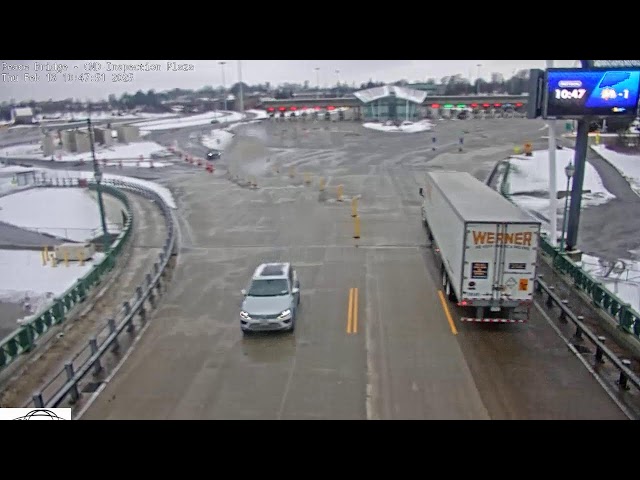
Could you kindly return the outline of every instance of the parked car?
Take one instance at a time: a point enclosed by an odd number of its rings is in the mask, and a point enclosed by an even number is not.
[[[207,159],[210,160],[216,160],[221,158],[221,152],[217,150],[210,150],[207,154]]]
[[[242,290],[243,299],[239,316],[241,330],[245,334],[255,331],[294,331],[300,299],[300,284],[295,270],[289,262],[284,263],[263,263],[255,269],[248,287]]]

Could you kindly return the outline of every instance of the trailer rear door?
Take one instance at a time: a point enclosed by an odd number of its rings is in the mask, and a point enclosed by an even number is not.
[[[517,302],[532,299],[533,285],[537,253],[539,225],[534,224],[485,223],[467,224],[463,271],[462,300],[473,301],[488,301],[511,300]]]

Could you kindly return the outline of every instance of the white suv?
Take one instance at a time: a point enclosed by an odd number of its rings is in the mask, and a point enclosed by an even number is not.
[[[244,297],[241,307],[240,315],[240,324],[242,332],[246,334],[253,331],[294,331],[295,327],[297,312],[300,302],[300,284],[296,273],[290,263],[264,263],[257,267],[247,288],[242,290]]]

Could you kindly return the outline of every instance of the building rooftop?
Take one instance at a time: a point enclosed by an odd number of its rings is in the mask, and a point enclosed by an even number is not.
[[[368,103],[376,100],[394,95],[399,99],[406,100],[415,103],[421,104],[427,96],[427,92],[391,85],[385,85],[385,86],[362,90],[354,93],[355,97],[364,103]]]

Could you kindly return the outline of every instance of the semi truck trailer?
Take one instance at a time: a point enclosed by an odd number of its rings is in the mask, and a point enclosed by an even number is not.
[[[522,323],[528,320],[533,298],[541,223],[519,208],[487,185],[466,172],[436,171],[426,173],[425,186],[419,189],[419,194],[424,198],[422,206],[422,219],[433,250],[438,258],[443,292],[449,299],[460,307],[462,312],[461,321],[481,322]]]

